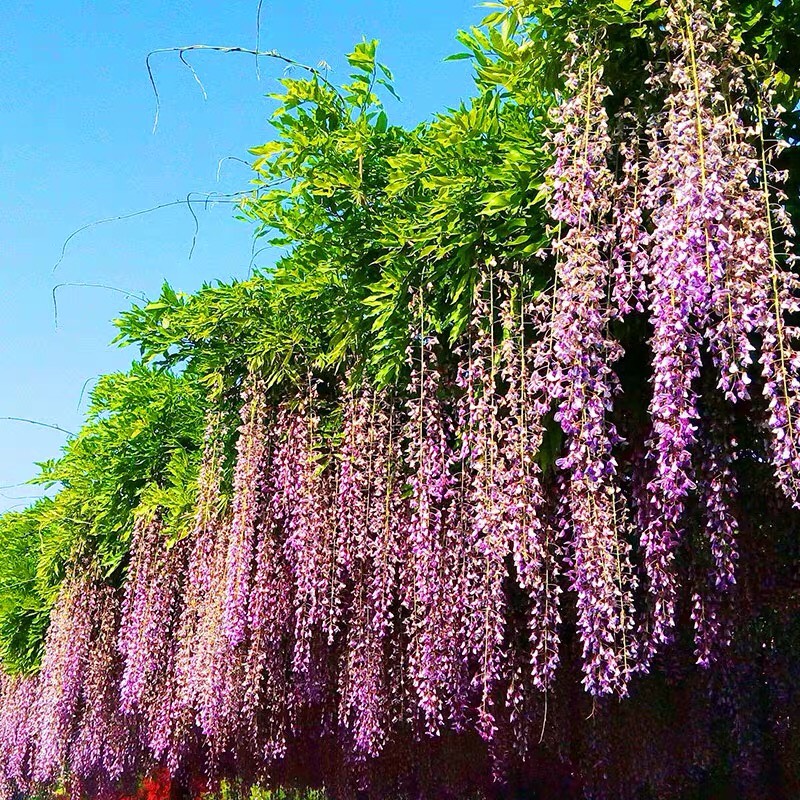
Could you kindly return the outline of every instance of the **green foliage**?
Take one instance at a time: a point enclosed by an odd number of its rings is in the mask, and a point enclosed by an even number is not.
[[[541,205],[548,189],[543,177],[551,157],[544,134],[549,108],[562,91],[562,73],[577,40],[596,40],[610,88],[643,84],[653,41],[658,38],[663,13],[657,0],[591,0],[579,4],[562,0],[510,0],[486,4],[490,11],[483,24],[457,35],[465,50],[451,58],[470,58],[475,68],[477,96],[411,131],[390,124],[383,100],[395,95],[391,71],[377,61],[377,42],[364,40],[348,55],[350,82],[338,90],[318,76],[303,79],[285,78],[272,121],[276,139],[252,149],[255,191],[243,204],[243,215],[256,223],[256,240],[286,250],[273,269],[244,282],[206,287],[188,299],[166,287],[157,302],[125,312],[118,322],[120,342],[138,344],[145,361],[167,365],[184,364],[213,392],[227,392],[250,367],[260,370],[272,387],[296,384],[310,369],[333,376],[365,370],[378,384],[392,384],[402,377],[413,314],[410,310],[413,289],[425,285],[425,327],[455,338],[466,325],[476,265],[488,259],[526,263],[534,292],[550,280],[548,268],[533,258],[550,238]],[[797,13],[789,3],[735,2],[732,22],[755,57],[770,62],[791,45]],[[796,107],[799,63],[791,57],[781,93],[786,108]],[[796,128],[793,111],[786,114],[787,136]],[[795,159],[793,147],[784,158]]]
[[[389,124],[380,94],[395,96],[390,70],[376,61],[377,43],[364,41],[347,58],[354,71],[340,93],[319,79],[285,78],[272,123],[278,138],[253,149],[256,190],[242,211],[257,223],[256,238],[289,251],[269,273],[226,286],[207,286],[191,299],[178,296],[167,286],[157,302],[126,312],[119,321],[120,341],[139,344],[144,360],[170,365],[187,360],[205,385],[223,392],[246,366],[260,368],[270,385],[292,384],[310,368],[340,376],[351,366],[366,370],[379,384],[394,383],[403,373],[411,319],[411,291],[423,283],[431,287],[426,296],[426,327],[454,337],[465,327],[477,262],[490,258],[529,259],[546,241],[543,201],[543,171],[549,160],[542,134],[550,101],[520,55],[516,65],[526,74],[513,81],[513,90],[482,79],[477,97],[411,132]]]
[[[41,500],[23,512],[8,513],[0,517],[0,627],[0,658],[5,669],[11,672],[29,672],[39,661],[44,629],[46,629],[50,606],[64,571],[43,555],[53,550],[53,532],[42,525],[41,520],[53,504],[51,500]]]
[[[0,516],[0,654],[8,671],[28,671],[37,665],[49,612],[69,562],[83,552],[89,552],[103,575],[112,580],[121,580],[135,514],[162,513],[169,537],[183,536],[192,520],[199,453],[203,432],[203,395],[193,380],[135,365],[129,373],[104,376],[93,391],[87,422],[78,435],[68,442],[61,457],[41,464],[41,473],[31,482],[59,488],[54,498],[39,501],[24,512]]]
[[[118,570],[125,556],[134,513],[153,513],[160,504],[158,500],[167,494],[171,500],[165,522],[167,530],[179,535],[193,502],[191,473],[196,467],[203,430],[202,394],[191,379],[135,365],[129,373],[103,376],[93,391],[86,423],[78,435],[69,442],[61,458],[43,463],[36,483],[61,486],[57,497],[41,518],[46,525],[64,525],[64,542],[89,540],[103,574],[112,575]]]

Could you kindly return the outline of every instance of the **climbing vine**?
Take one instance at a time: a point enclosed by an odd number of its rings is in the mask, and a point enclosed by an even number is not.
[[[53,498],[0,519],[0,653],[0,791],[10,796],[64,785],[91,796],[122,792],[143,776],[170,775],[183,786],[321,786],[335,796],[456,796],[511,785],[596,797],[699,796],[729,789],[743,796],[790,796],[798,787],[797,672],[800,620],[796,579],[800,460],[800,287],[795,267],[799,53],[792,4],[680,0],[508,0],[459,39],[476,70],[476,97],[410,131],[390,124],[385,104],[394,93],[392,72],[377,61],[377,42],[363,41],[348,57],[353,73],[342,88],[317,73],[282,79],[272,141],[252,149],[254,190],[240,204],[258,242],[285,249],[274,269],[186,296],[165,285],[161,297],[121,313],[117,341],[139,347],[141,364],[97,384],[87,424],[35,480],[59,488]],[[670,713],[676,706],[691,709],[679,732]]]

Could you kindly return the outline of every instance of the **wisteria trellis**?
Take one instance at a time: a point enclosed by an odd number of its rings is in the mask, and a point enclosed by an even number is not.
[[[323,436],[315,380],[280,401],[252,374],[244,386],[230,511],[218,503],[223,454],[219,419],[210,418],[193,533],[181,543],[165,543],[158,514],[138,517],[123,597],[87,569],[76,568],[66,580],[50,624],[40,676],[3,679],[0,713],[0,787],[6,796],[67,778],[88,791],[100,792],[159,764],[180,771],[265,777],[286,771],[306,742],[336,741],[342,767],[361,787],[370,782],[368,767],[403,742],[477,734],[496,757],[528,740],[533,698],[558,695],[558,666],[577,652],[584,689],[594,698],[625,694],[669,652],[682,614],[694,624],[695,660],[704,668],[725,657],[735,623],[739,522],[737,462],[742,457],[730,410],[749,402],[777,486],[795,506],[800,500],[800,362],[792,316],[800,311],[800,292],[790,245],[794,236],[772,162],[778,146],[764,141],[765,122],[777,114],[768,91],[756,86],[721,15],[677,2],[667,5],[666,66],[654,67],[647,84],[663,105],[644,116],[626,101],[612,120],[601,60],[576,41],[563,99],[553,111],[549,208],[553,244],[541,259],[554,267],[551,286],[534,291],[527,266],[490,261],[477,267],[471,323],[454,348],[426,326],[424,284],[414,293],[408,385],[389,392],[352,380],[339,394],[341,435]],[[640,314],[649,320],[651,363],[648,422],[636,431],[620,415],[622,343],[614,335],[619,323]],[[563,439],[556,459],[543,458],[543,446],[556,430]],[[683,557],[689,538],[705,550],[702,558]],[[564,647],[572,630],[578,648]]]

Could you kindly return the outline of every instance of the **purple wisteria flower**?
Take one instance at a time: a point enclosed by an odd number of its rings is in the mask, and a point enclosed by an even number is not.
[[[439,395],[441,377],[436,361],[437,339],[422,327],[414,331],[415,342],[408,351],[411,374],[406,413],[404,461],[408,475],[409,494],[404,533],[406,540],[401,571],[402,601],[407,613],[406,629],[409,641],[408,664],[409,677],[426,730],[433,735],[442,728],[452,687],[452,676],[460,656],[458,615],[453,613],[448,604],[459,596],[450,593],[450,582],[456,574],[450,567],[450,559],[457,557],[448,546],[448,538],[455,530],[452,503],[456,487],[453,465],[454,460],[452,423],[447,410]]]
[[[247,607],[254,561],[255,530],[262,503],[261,481],[268,449],[266,411],[266,401],[263,384],[251,376],[248,380],[244,390],[237,450],[226,571],[226,591],[223,624],[225,634],[231,646],[235,648],[244,641],[246,632]]]
[[[586,690],[593,694],[624,693],[630,674],[633,624],[632,603],[633,580],[626,534],[627,518],[624,501],[616,483],[617,464],[612,450],[621,440],[610,417],[618,384],[612,365],[623,355],[621,347],[609,334],[609,323],[614,313],[607,299],[614,271],[606,253],[614,231],[609,222],[614,181],[609,168],[611,145],[604,102],[608,94],[601,71],[591,60],[586,67],[572,72],[567,83],[574,94],[555,110],[555,122],[560,126],[554,137],[557,158],[549,174],[553,185],[549,211],[560,227],[554,250],[557,261],[550,335],[551,348],[546,379],[549,394],[558,409],[555,416],[565,435],[565,453],[556,463],[566,477],[572,538],[571,587],[577,598],[579,633],[582,641]],[[633,289],[624,290],[625,302]]]
[[[50,620],[40,675],[35,715],[37,722],[35,759],[32,770],[34,781],[48,783],[59,775],[66,761],[70,742],[74,732],[83,691],[95,617],[98,612],[98,598],[91,575],[76,568],[64,582]]]

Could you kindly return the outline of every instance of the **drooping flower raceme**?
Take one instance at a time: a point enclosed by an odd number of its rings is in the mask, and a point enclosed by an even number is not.
[[[623,354],[619,345],[610,336],[608,326],[612,315],[607,300],[613,270],[606,253],[613,230],[608,221],[611,208],[612,177],[608,166],[611,150],[601,70],[590,61],[584,73],[577,72],[568,81],[574,95],[557,108],[556,159],[550,173],[553,185],[549,211],[560,227],[554,250],[557,262],[550,336],[552,345],[547,379],[550,396],[557,406],[556,418],[566,437],[565,453],[557,464],[565,472],[570,499],[573,562],[571,573],[572,587],[577,596],[579,630],[583,646],[585,686],[592,694],[623,693],[630,674],[632,639],[632,574],[625,535],[626,517],[623,500],[616,483],[616,461],[612,451],[620,439],[610,418],[617,385],[612,365]]]
[[[221,532],[220,506],[221,502],[220,491],[224,442],[219,415],[211,413],[207,422],[202,459],[199,470],[194,528],[188,538],[190,548],[176,635],[175,669],[176,693],[173,717],[175,747],[170,755],[170,769],[177,772],[185,753],[182,744],[190,738],[204,688],[208,683],[220,632],[206,624],[214,604],[210,599],[221,592],[222,576],[214,569],[218,561],[217,557],[226,541]]]
[[[500,375],[499,308],[500,291],[494,274],[495,264],[490,264],[484,270],[475,289],[469,341],[458,379],[463,393],[459,415],[459,435],[465,496],[461,500],[471,512],[468,516],[469,524],[465,533],[468,543],[466,585],[468,608],[465,632],[467,657],[474,663],[479,730],[485,738],[492,739],[497,731],[493,712],[495,688],[501,678],[504,666],[503,647],[505,636],[506,599],[505,594],[506,558],[512,551],[511,528],[516,511],[510,472],[511,462],[504,458],[504,426],[501,416],[501,397],[498,387]]]
[[[42,723],[37,714],[39,708],[40,684],[40,676],[12,677],[1,675],[0,680],[0,761],[0,795],[4,800],[8,800],[21,794],[28,794],[32,788],[32,773],[36,751],[38,734],[37,728]]]
[[[720,257],[714,246],[711,224],[719,206],[719,182],[710,156],[719,134],[704,97],[714,72],[700,71],[696,50],[689,45],[696,28],[686,28],[683,15],[669,9],[668,13],[671,60],[663,79],[668,85],[668,96],[662,124],[652,127],[645,199],[652,221],[649,279],[653,361],[650,446],[655,470],[649,488],[655,510],[643,538],[646,570],[652,602],[651,618],[642,639],[642,664],[648,664],[657,647],[671,638],[675,620],[677,585],[674,558],[683,533],[683,517],[692,482],[692,451],[695,443],[698,414],[696,385],[701,369],[701,344],[712,310],[712,285],[720,271]]]
[[[408,476],[409,493],[401,581],[409,642],[408,671],[425,727],[431,733],[439,731],[444,723],[453,684],[453,676],[461,658],[459,618],[449,604],[460,596],[452,593],[450,583],[459,573],[452,568],[453,561],[457,562],[459,549],[447,546],[455,537],[453,501],[456,485],[453,469],[454,456],[452,423],[448,411],[439,395],[441,378],[436,362],[437,337],[426,334],[424,325],[415,330],[415,341],[409,349],[411,375],[406,414],[404,459]]]
[[[726,425],[714,424],[700,440],[702,456],[698,465],[698,499],[712,563],[705,574],[700,576],[700,585],[692,595],[692,618],[695,628],[696,659],[701,666],[708,666],[717,659],[730,640],[730,619],[724,617],[730,593],[736,583],[737,539],[739,526],[734,506],[738,486],[734,470],[737,442]]]
[[[339,680],[339,722],[348,731],[355,753],[376,757],[385,745],[390,726],[391,690],[385,656],[385,642],[393,624],[391,607],[396,595],[396,584],[400,504],[400,480],[397,474],[397,433],[394,421],[395,408],[383,394],[365,388],[351,394],[345,414],[338,495],[339,532],[344,542],[346,572],[343,576],[350,593],[345,657],[342,662]]]
[[[67,758],[69,745],[74,733],[84,689],[85,672],[89,655],[95,618],[99,610],[97,606],[98,597],[90,574],[85,571],[81,574],[77,568],[64,582],[50,621],[41,670],[35,714],[37,721],[35,761],[32,773],[36,782],[50,782],[59,774]]]
[[[94,633],[84,666],[83,697],[82,708],[69,754],[69,772],[86,794],[102,794],[109,791],[124,775],[134,772],[140,759],[141,751],[132,728],[119,712],[122,663],[117,645],[117,636],[120,620],[120,599],[118,591],[109,586],[97,583],[97,605]]]
[[[293,576],[294,590],[295,630],[293,665],[297,681],[314,680],[313,669],[322,663],[314,658],[314,647],[322,640],[325,624],[330,615],[326,613],[330,599],[332,518],[331,483],[327,474],[323,475],[319,468],[316,444],[318,418],[314,403],[315,389],[310,385],[295,403],[283,409],[284,421],[278,425],[283,435],[275,456],[275,476],[274,513],[286,530],[285,554]]]
[[[233,648],[239,645],[245,640],[248,597],[251,583],[255,542],[255,528],[261,508],[262,496],[260,483],[267,451],[266,418],[266,404],[263,385],[256,379],[250,376],[244,391],[239,433],[233,491],[233,504],[231,518],[226,569],[227,573],[225,605],[223,623],[226,637]]]
[[[290,678],[293,649],[294,611],[292,573],[285,542],[285,527],[281,523],[279,480],[279,455],[289,418],[283,410],[278,415],[271,439],[271,449],[261,484],[266,502],[256,528],[256,560],[248,613],[249,638],[244,668],[242,713],[243,721],[242,739],[265,760],[268,765],[285,756],[287,742],[294,716],[296,700]]]

